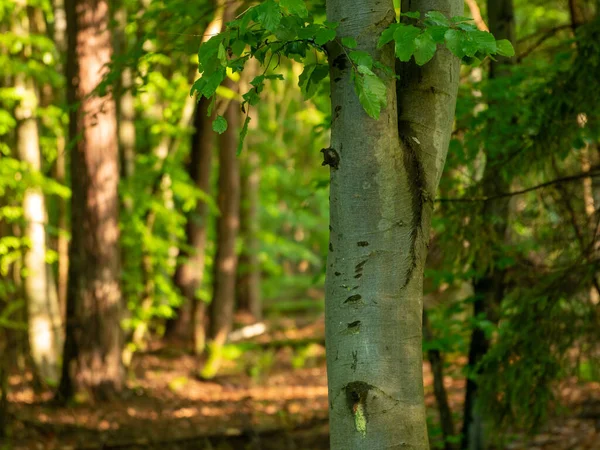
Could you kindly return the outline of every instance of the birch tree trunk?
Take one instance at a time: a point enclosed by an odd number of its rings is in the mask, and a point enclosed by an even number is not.
[[[55,281],[50,266],[46,264],[47,239],[46,234],[47,214],[45,197],[40,187],[31,187],[26,190],[23,201],[25,225],[24,233],[29,242],[29,248],[24,256],[23,267],[27,273],[23,285],[27,302],[29,345],[31,356],[42,379],[52,383],[58,382],[60,353],[63,346],[61,317]],[[20,74],[15,77],[15,89],[22,99],[15,110],[17,149],[19,159],[29,164],[30,170],[40,172],[42,167],[36,111],[38,104],[38,93],[33,81],[24,74]],[[30,30],[28,16],[24,14],[22,18],[15,21],[14,25],[16,34],[26,36]]]
[[[100,98],[92,93],[101,80],[112,55],[111,38],[109,28],[108,2],[104,0],[68,0],[65,2],[68,30],[67,83],[68,104],[80,106],[70,114],[70,138],[77,143],[71,153],[71,169],[72,191],[71,210],[72,238],[70,247],[66,337],[62,376],[58,394],[61,399],[69,399],[78,391],[84,391],[100,400],[110,397],[121,390],[124,384],[124,372],[121,356],[123,335],[120,324],[123,306],[120,286],[119,215],[119,202],[117,188],[119,178],[118,161],[118,145],[115,102],[111,95]]]
[[[331,148],[326,151],[331,168],[330,213],[330,239],[326,286],[326,339],[332,449],[429,449],[422,380],[422,285],[433,201],[444,163],[451,132],[458,85],[459,61],[442,48],[432,62],[420,69],[412,63],[399,66],[401,80],[397,88],[393,77],[384,78],[387,89],[387,107],[377,121],[368,117],[359,102],[350,79],[350,65],[338,44],[332,43],[329,48],[332,109],[335,113],[332,122]],[[396,19],[392,1],[362,0],[349,3],[342,0],[328,0],[327,5],[327,20],[339,23],[338,37],[355,37],[359,49],[367,52],[377,61],[394,68],[394,54],[391,45],[379,50],[375,47],[381,32]],[[426,10],[433,7],[450,15],[462,14],[462,0],[412,1],[403,3],[403,10]]]

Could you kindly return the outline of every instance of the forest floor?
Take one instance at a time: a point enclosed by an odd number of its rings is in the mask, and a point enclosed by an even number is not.
[[[0,448],[54,450],[136,449],[293,450],[323,450],[328,448],[327,395],[322,319],[308,324],[278,320],[268,333],[252,339],[250,343],[229,346],[221,376],[209,382],[199,380],[195,375],[198,368],[197,359],[172,347],[153,346],[135,357],[129,370],[128,391],[121,400],[94,405],[83,402],[64,408],[57,408],[50,403],[52,395],[49,389],[35,392],[31,385],[31,375],[13,375],[10,379],[11,447]],[[570,380],[558,388],[565,408],[561,413],[553,412],[551,421],[538,435],[525,437],[515,433],[502,448],[513,450],[600,450],[600,414],[589,417],[582,413],[590,405],[600,406],[600,384]],[[465,381],[461,374],[461,360],[451,366],[445,381],[450,403],[458,422],[461,415]],[[439,429],[429,365],[423,364],[433,448],[439,448]]]

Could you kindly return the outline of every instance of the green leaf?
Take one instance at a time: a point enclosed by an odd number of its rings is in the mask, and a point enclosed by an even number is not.
[[[219,115],[218,115],[212,124],[213,131],[217,132],[218,134],[222,134],[227,130],[228,126],[227,120],[223,117]]]
[[[359,66],[358,69],[359,73],[355,75],[355,87],[361,104],[368,115],[374,119],[379,119],[381,109],[387,105],[387,96],[386,87],[383,81],[366,66]]]
[[[352,49],[356,48],[357,47],[357,43],[355,39],[351,37],[345,37],[341,39],[342,44],[346,47]]]
[[[409,61],[416,48],[415,40],[421,32],[420,28],[410,25],[400,25],[394,33],[395,47],[395,52],[399,60],[405,62]]]
[[[267,30],[273,32],[276,30],[280,23],[282,14],[281,13],[280,5],[273,0],[266,0],[258,6],[255,9],[257,15],[256,20],[259,23]]]
[[[246,43],[244,40],[240,39],[235,39],[231,44],[231,48],[232,52],[234,55],[239,56],[242,54],[246,47]]]
[[[430,26],[432,27],[427,27],[426,31],[431,35],[433,39],[437,44],[441,44],[444,43],[445,35],[445,34],[449,28],[446,26]]]
[[[200,45],[198,53],[199,63],[199,72],[209,72],[214,70],[219,64],[219,60],[218,55],[224,39],[223,34],[219,34]]]
[[[416,48],[414,53],[415,61],[420,67],[425,64],[431,60],[435,54],[437,47],[437,45],[430,33],[427,30],[424,32],[415,39],[415,44]]]
[[[302,0],[280,0],[281,6],[289,11],[289,13],[297,15],[302,18],[308,17],[308,11],[304,1]]]
[[[468,35],[475,43],[478,51],[481,51],[487,54],[495,54],[497,49],[496,41],[492,34],[488,32],[477,30],[478,31],[469,32]]]
[[[217,57],[223,67],[227,67],[227,54],[224,46],[221,42],[218,48],[218,52]]]
[[[456,25],[458,29],[460,29],[464,31],[469,32],[477,31],[478,29],[476,25],[472,23],[460,23]]]
[[[316,32],[315,37],[315,42],[316,44],[321,46],[335,39],[336,33],[335,29],[325,28],[321,28]]]
[[[497,50],[497,54],[501,56],[509,57],[513,57],[515,55],[515,51],[513,46],[511,42],[506,39],[502,39],[504,40],[500,40],[496,41]]]
[[[445,34],[445,39],[447,48],[457,57],[462,58],[465,56],[465,52],[463,50],[463,33],[457,30],[453,29],[449,29]]]
[[[238,146],[237,151],[237,155],[240,155],[243,149],[243,144],[248,132],[249,125],[251,118],[247,116],[242,127],[240,132]]]
[[[411,12],[409,11],[410,12],[401,13],[400,16],[402,17],[406,17],[414,19],[420,19],[421,15],[422,14],[418,11]]]
[[[448,26],[451,24],[450,23],[447,17],[442,13],[438,11],[428,11],[425,16],[433,25],[444,26]]]
[[[377,48],[380,48],[394,39],[394,34],[396,30],[400,25],[401,24],[396,23],[392,23],[390,26],[383,31],[379,39],[377,46]]]
[[[373,59],[367,52],[363,51],[352,51],[349,55],[350,59],[358,66],[365,66],[372,70],[373,64]]]
[[[305,99],[311,98],[316,92],[318,87],[318,83],[324,79],[329,74],[329,67],[325,64],[310,64],[305,66],[303,71],[299,78],[299,85],[303,94]]]
[[[226,70],[224,67],[220,67],[217,71],[209,74],[205,74],[192,85],[191,93],[198,92],[200,96],[205,96],[203,97],[209,98],[215,93],[218,86],[222,83],[226,76]]]

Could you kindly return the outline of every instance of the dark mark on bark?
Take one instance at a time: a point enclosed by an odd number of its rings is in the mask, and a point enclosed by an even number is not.
[[[410,281],[417,264],[417,244],[420,230],[422,234],[422,222],[424,205],[427,199],[427,187],[425,174],[420,157],[420,152],[410,136],[413,134],[409,126],[400,124],[399,127],[401,131],[400,136],[404,149],[404,165],[406,169],[409,181],[409,187],[412,198],[412,206],[411,243],[409,253],[410,260],[402,290],[406,287]]]
[[[324,160],[321,166],[329,165],[333,169],[337,169],[339,165],[340,159],[339,155],[335,149],[331,148],[325,148],[320,150],[323,154]]]
[[[333,251],[333,246],[331,242],[329,244],[329,251],[333,252],[334,250]]]
[[[344,54],[343,53],[339,55],[333,60],[333,66],[341,71],[344,71],[347,67],[347,60]]]
[[[351,365],[351,369],[354,371],[356,371],[358,359],[357,354],[358,356],[358,351],[352,351],[352,353],[353,361]]]
[[[365,247],[369,246],[369,243],[365,241],[361,241],[357,242],[357,244],[359,247]]]
[[[339,272],[335,272],[334,274],[335,276],[339,276],[342,274]]]
[[[375,387],[367,383],[360,381],[355,381],[347,384],[343,389],[345,391],[347,406],[354,417],[359,412],[359,408],[362,409],[362,415],[363,413],[365,422],[368,421],[367,412],[367,399],[368,393]]]
[[[354,334],[358,334],[360,331],[361,326],[361,322],[362,321],[358,320],[350,323],[348,323],[347,328],[350,333]]]
[[[362,296],[358,294],[348,297],[344,302],[344,304],[353,303],[357,303],[361,301],[362,297]]]
[[[361,278],[363,275],[362,273],[359,273],[355,275],[354,278],[357,279]]]

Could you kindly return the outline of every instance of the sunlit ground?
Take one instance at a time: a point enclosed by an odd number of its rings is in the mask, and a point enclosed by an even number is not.
[[[229,347],[227,353],[228,359],[220,376],[212,382],[201,381],[194,376],[198,365],[196,359],[173,347],[155,347],[135,357],[129,372],[128,391],[122,400],[100,405],[81,404],[59,409],[49,406],[51,394],[49,390],[34,393],[30,375],[11,375],[10,411],[13,416],[12,439],[15,449],[275,449],[317,450],[328,448],[327,423],[327,396],[324,348],[322,344],[324,328],[321,320],[302,325],[288,320],[275,320],[268,323],[269,332],[244,343]],[[600,405],[600,383],[580,383],[573,378],[558,388],[566,408],[562,411],[553,411],[554,420],[535,437],[527,438],[514,434],[504,449],[567,450],[600,449],[600,411],[590,412],[590,405]],[[460,372],[465,360],[456,360],[450,365],[445,381],[450,403],[459,426],[464,394],[464,378]],[[439,444],[439,430],[430,368],[425,364],[424,373],[433,449]]]

